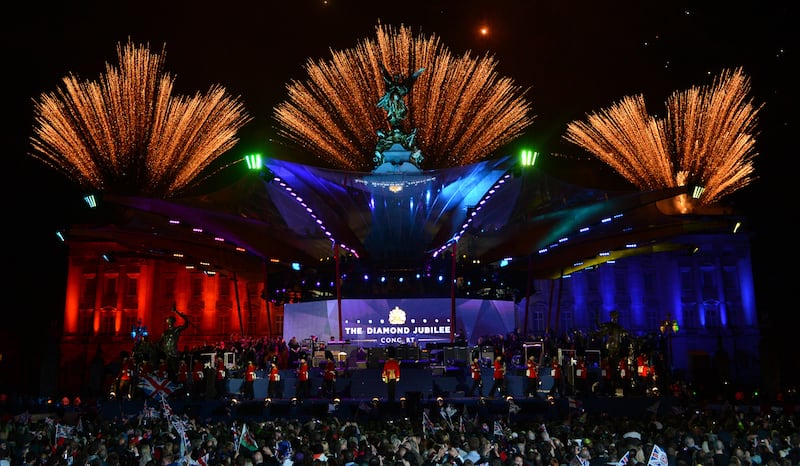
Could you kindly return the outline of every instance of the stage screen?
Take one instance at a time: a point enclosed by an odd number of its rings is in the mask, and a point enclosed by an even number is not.
[[[284,336],[286,340],[295,337],[301,340],[314,336],[323,341],[328,341],[332,335],[336,340],[349,340],[351,344],[367,347],[379,346],[416,345],[423,347],[428,343],[450,343],[451,321],[451,298],[421,298],[417,299],[342,299],[342,335],[339,335],[339,314],[336,300],[320,301],[286,304],[284,308]],[[463,331],[469,345],[475,345],[479,337],[491,335],[506,335],[515,329],[515,306],[513,301],[469,299],[455,299],[455,332]]]

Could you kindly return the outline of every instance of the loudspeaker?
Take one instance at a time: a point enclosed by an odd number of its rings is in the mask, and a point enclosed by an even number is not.
[[[382,362],[386,360],[386,354],[384,348],[370,348],[368,352],[368,358],[367,362],[369,368],[381,368]]]

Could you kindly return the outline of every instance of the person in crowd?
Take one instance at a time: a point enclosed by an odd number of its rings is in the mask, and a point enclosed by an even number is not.
[[[381,376],[383,381],[387,387],[387,400],[394,403],[396,395],[397,385],[400,379],[400,365],[396,358],[391,356],[385,360]]]
[[[470,371],[472,383],[471,387],[468,393],[470,397],[474,396],[477,391],[477,397],[483,397],[483,393],[482,390],[483,386],[482,377],[482,368],[478,357],[473,357],[472,361],[470,365]]]

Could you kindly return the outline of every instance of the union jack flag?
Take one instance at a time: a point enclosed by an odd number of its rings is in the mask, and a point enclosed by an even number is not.
[[[165,398],[172,394],[178,387],[170,381],[152,374],[146,374],[148,375],[143,375],[138,385],[148,396],[155,398]]]
[[[628,450],[618,462],[617,465],[620,466],[624,466],[628,464],[629,462],[629,454],[630,452]]]

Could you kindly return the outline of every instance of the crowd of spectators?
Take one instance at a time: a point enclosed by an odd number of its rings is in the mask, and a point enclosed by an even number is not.
[[[335,411],[314,419],[222,416],[214,419],[184,414],[153,414],[153,409],[132,415],[109,416],[90,406],[33,417],[28,414],[5,412],[0,423],[0,465],[44,465],[137,466],[199,464],[205,465],[336,466],[592,466],[616,465],[628,452],[627,465],[647,464],[655,445],[666,451],[669,466],[790,466],[800,464],[800,432],[797,428],[797,415],[791,407],[767,408],[726,403],[698,409],[685,406],[665,412],[646,410],[640,417],[612,416],[601,410],[594,412],[570,410],[558,416],[519,416],[459,408],[447,417],[420,407],[419,412],[391,416],[387,410],[360,411],[352,418],[340,418]],[[185,436],[178,435],[175,420],[182,424]]]

